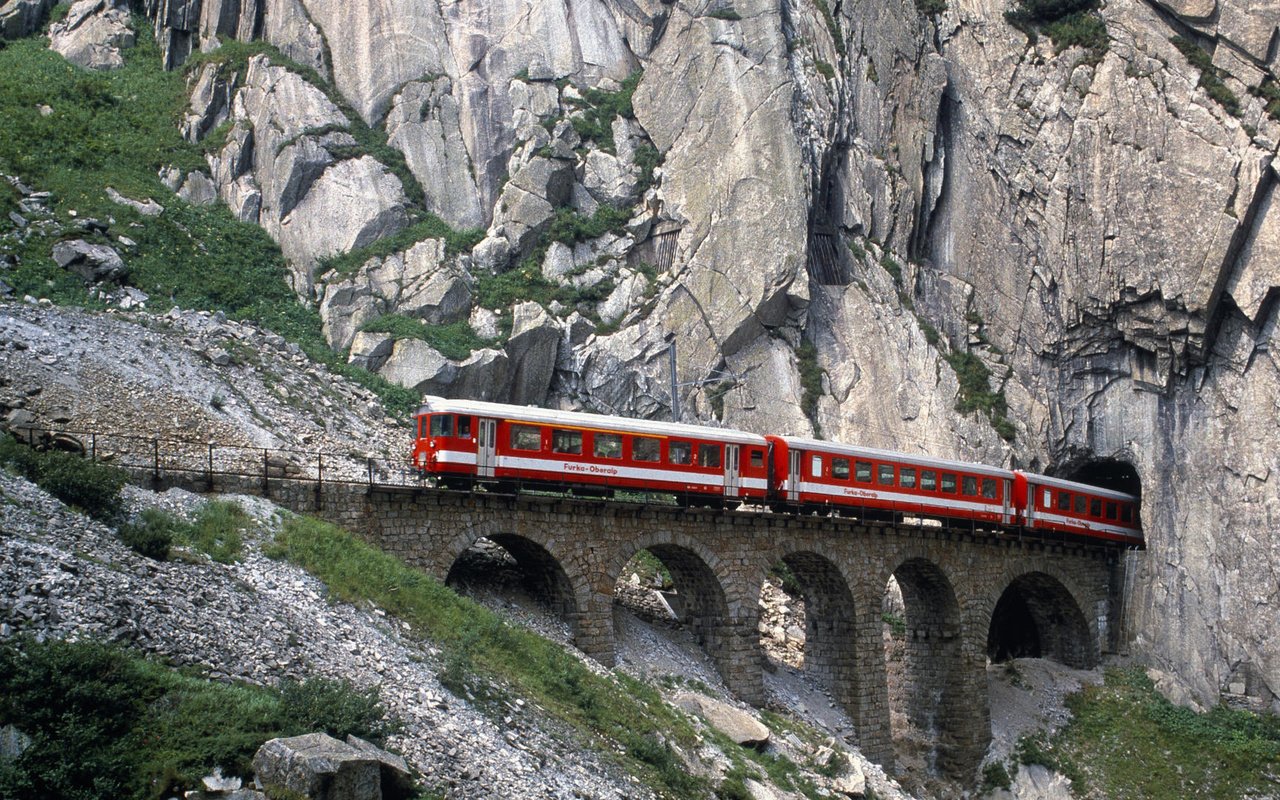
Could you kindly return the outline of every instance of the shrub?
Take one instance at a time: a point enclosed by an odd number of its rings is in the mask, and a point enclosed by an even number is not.
[[[946,0],[915,0],[915,4],[918,12],[923,15],[933,17],[945,12],[947,8]]]
[[[239,560],[243,544],[242,531],[252,523],[252,519],[237,503],[230,501],[209,501],[199,511],[194,522],[178,529],[180,535],[189,544],[210,556],[213,560],[224,564]]]
[[[148,508],[141,513],[141,522],[124,524],[119,529],[119,535],[126,545],[141,555],[158,560],[165,560],[180,527],[185,523],[157,508]]]
[[[1017,0],[1016,8],[1006,12],[1005,17],[1008,22],[1023,31],[1034,42],[1038,30],[1048,35],[1054,43],[1055,51],[1059,53],[1073,46],[1086,48],[1088,62],[1093,63],[1100,61],[1108,48],[1110,39],[1103,20],[1097,13],[1098,0]]]
[[[350,734],[382,746],[388,736],[398,731],[401,726],[396,720],[387,720],[378,689],[374,688],[359,690],[344,681],[313,677],[301,682],[290,680],[283,682],[280,687],[281,709],[281,726],[286,729],[306,731],[321,731],[340,739]]]
[[[835,76],[835,70],[833,66],[826,61],[816,60],[814,65],[816,70],[825,78],[829,80],[833,79]]]
[[[317,265],[317,275],[332,270],[345,274],[352,273],[372,258],[383,258],[409,249],[414,245],[428,239],[440,239],[444,241],[446,253],[450,255],[469,251],[484,238],[484,231],[478,228],[455,231],[444,220],[433,214],[427,214],[423,218],[398,233],[378,240],[367,246],[336,255],[322,258]]]
[[[732,21],[738,21],[742,19],[741,15],[734,9],[730,6],[727,6],[714,9],[708,13],[708,16],[717,19]]]
[[[490,346],[493,342],[479,337],[465,320],[441,325],[429,325],[419,319],[399,314],[389,314],[378,317],[361,327],[362,331],[388,333],[398,339],[411,338],[423,340],[447,358],[454,360],[465,360],[475,350]]]
[[[1003,789],[1007,790],[1011,788],[1011,778],[1003,762],[993,762],[983,767],[980,791],[984,793],[989,793],[997,789]]]
[[[818,363],[816,346],[811,342],[804,340],[796,350],[797,365],[802,389],[801,405],[802,410],[813,425],[815,436],[821,437],[821,428],[817,418],[817,404],[823,392],[822,383],[823,371]]]
[[[643,71],[636,71],[626,78],[617,92],[606,92],[598,89],[588,88],[581,91],[582,100],[571,101],[584,111],[572,117],[570,121],[578,135],[585,141],[594,141],[604,151],[616,154],[616,145],[613,138],[612,124],[615,117],[634,118],[632,103],[634,92],[643,75]]]
[[[557,210],[546,235],[548,241],[570,244],[597,238],[611,232],[622,233],[633,215],[629,209],[621,209],[605,204],[599,206],[591,217],[585,217],[572,210],[564,208]]]
[[[120,493],[126,481],[126,475],[122,470],[93,462],[80,455],[59,451],[38,451],[7,436],[0,436],[0,464],[9,465],[66,504],[73,506],[100,520],[111,520],[120,511]]]
[[[1226,85],[1223,80],[1227,73],[1217,68],[1212,62],[1212,58],[1206,51],[1190,40],[1180,36],[1176,36],[1169,40],[1187,58],[1189,63],[1201,71],[1197,85],[1205,90],[1207,94],[1233,116],[1239,116],[1241,112],[1239,99]]]

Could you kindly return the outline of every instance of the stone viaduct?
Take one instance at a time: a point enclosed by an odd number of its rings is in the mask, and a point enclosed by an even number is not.
[[[504,547],[517,561],[530,587],[569,621],[578,648],[608,666],[614,662],[614,588],[628,560],[645,548],[671,572],[683,618],[718,668],[727,686],[742,700],[758,705],[764,701],[763,656],[757,628],[761,590],[771,568],[783,561],[801,584],[806,603],[805,670],[821,680],[854,721],[860,749],[870,758],[888,766],[893,757],[881,603],[890,577],[896,577],[906,606],[906,713],[916,728],[934,737],[937,768],[960,778],[973,777],[991,738],[986,668],[989,644],[1005,637],[1036,641],[1038,654],[1074,667],[1091,668],[1119,642],[1124,563],[1123,550],[1106,545],[1058,542],[981,529],[866,522],[831,517],[783,515],[754,510],[722,511],[544,496],[457,492],[422,488],[217,476],[217,482],[168,480],[159,483],[191,483],[196,490],[264,492],[285,507],[331,520],[444,581],[463,552],[484,537]]]

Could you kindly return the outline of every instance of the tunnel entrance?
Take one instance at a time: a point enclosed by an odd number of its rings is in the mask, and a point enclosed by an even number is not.
[[[1077,482],[1134,495],[1141,500],[1141,481],[1137,471],[1133,465],[1126,461],[1110,459],[1096,459],[1066,465],[1062,472],[1062,477]]]

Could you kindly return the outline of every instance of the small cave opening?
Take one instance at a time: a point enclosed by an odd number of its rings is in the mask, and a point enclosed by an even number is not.
[[[1108,459],[1098,459],[1083,462],[1064,471],[1063,477],[1070,480],[1102,488],[1128,493],[1141,499],[1141,480],[1135,467],[1127,461]]]
[[[1040,632],[1024,595],[1015,589],[1005,592],[997,603],[993,613],[987,640],[987,654],[992,663],[1000,663],[1019,658],[1038,658],[1042,656]]]
[[[571,583],[563,568],[546,550],[536,543],[513,535],[495,535],[491,538],[479,538],[454,561],[446,577],[446,585],[480,603],[505,612],[513,612],[535,628],[566,626],[554,634],[559,638],[575,633],[577,605]]]

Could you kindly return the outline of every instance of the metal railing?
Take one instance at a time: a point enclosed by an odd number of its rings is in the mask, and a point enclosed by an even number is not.
[[[149,475],[156,481],[179,475],[194,484],[202,478],[211,488],[218,477],[260,478],[265,488],[273,481],[282,480],[353,485],[419,487],[425,485],[421,473],[413,468],[408,457],[408,443],[404,458],[390,458],[352,451],[324,451],[289,448],[269,448],[138,434],[24,426],[14,426],[9,432],[27,443],[81,452],[93,461],[121,468],[138,475]]]

